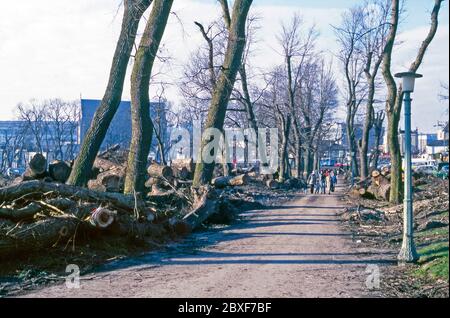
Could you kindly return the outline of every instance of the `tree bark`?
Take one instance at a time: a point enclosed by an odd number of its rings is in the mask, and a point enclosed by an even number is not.
[[[120,104],[123,90],[123,85],[130,56],[135,40],[139,22],[143,14],[153,1],[149,0],[124,0],[124,14],[120,36],[116,47],[109,78],[108,84],[100,105],[95,114],[90,127],[81,146],[80,152],[74,164],[68,183],[72,185],[81,186],[85,186],[89,179],[94,161],[105,137],[110,124]]]
[[[206,123],[205,128],[215,128],[222,131],[228,104],[236,78],[237,74],[241,65],[242,58],[245,47],[246,25],[246,21],[249,10],[253,0],[236,0],[234,4],[233,13],[229,35],[228,44],[224,62],[221,73],[218,79],[213,95]],[[203,185],[209,184],[212,178],[215,163],[205,163],[201,157],[197,165],[195,173],[193,186],[196,187]],[[207,144],[214,140],[209,140],[203,139],[200,149],[201,155]]]
[[[391,72],[391,67],[392,53],[397,33],[399,20],[399,0],[392,0],[391,24],[383,55],[383,75],[388,89],[388,93],[386,105],[386,112],[388,120],[388,140],[391,159],[391,178],[390,203],[399,203],[400,199],[402,179],[401,176],[401,168],[402,164],[399,141],[398,140],[398,130],[403,100],[403,95],[402,88],[398,89]],[[422,63],[424,56],[437,31],[439,20],[438,22],[439,13],[443,0],[435,0],[435,4],[431,14],[431,23],[430,30],[422,44],[419,50],[415,60],[410,66],[409,71],[416,72]]]
[[[65,183],[67,180],[70,174],[71,170],[70,166],[65,162],[63,161],[56,160],[49,164],[49,176],[54,180],[58,182]]]
[[[132,136],[128,160],[124,193],[127,194],[144,192],[145,187],[145,183],[147,160],[151,145],[153,132],[153,123],[150,117],[150,109],[149,88],[152,70],[153,66],[165,29],[173,2],[173,0],[155,0],[154,4],[138,49],[136,55],[131,78]]]
[[[43,178],[46,176],[47,166],[47,161],[45,157],[41,154],[39,153],[35,155],[34,155],[32,159],[30,160],[29,165],[27,169],[24,174],[24,180],[30,180]]]
[[[139,208],[144,204],[138,200],[136,203],[135,197],[130,195],[125,195],[118,193],[105,193],[93,191],[80,187],[65,185],[66,184],[50,183],[36,180],[34,181],[24,182],[20,184],[2,188],[0,188],[0,202],[12,201],[24,195],[31,193],[42,193],[53,192],[65,197],[93,202],[100,204],[103,203],[110,203],[120,208],[133,212],[137,204]]]
[[[169,179],[173,177],[173,171],[171,167],[166,166],[157,164],[158,163],[153,163],[148,167],[147,171],[150,177],[156,178],[160,178]]]

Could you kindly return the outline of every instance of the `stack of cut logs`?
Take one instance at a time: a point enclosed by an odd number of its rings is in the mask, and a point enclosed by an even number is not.
[[[368,199],[375,199],[388,202],[391,188],[390,183],[389,169],[384,169],[381,171],[375,170],[371,173],[371,177],[367,179],[361,181],[356,184],[353,188],[352,193]]]

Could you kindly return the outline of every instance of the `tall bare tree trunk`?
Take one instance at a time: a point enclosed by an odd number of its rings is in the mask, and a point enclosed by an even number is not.
[[[124,193],[128,194],[136,192],[142,192],[145,187],[145,181],[147,160],[151,145],[153,130],[153,123],[150,117],[150,112],[149,87],[153,65],[163,36],[173,2],[173,0],[155,0],[154,4],[138,49],[136,56],[131,78],[132,138],[129,153]]]
[[[351,158],[352,170],[352,171],[355,177],[359,174],[357,155],[357,147],[355,134],[354,127],[354,117],[353,112],[348,112],[347,115],[346,123],[347,137],[347,141],[349,145],[349,149]]]
[[[285,119],[284,115],[281,112],[279,115],[279,120],[281,124],[282,134],[282,141],[280,151],[280,157],[279,178],[279,182],[283,183],[288,176],[288,142],[291,123],[291,119],[288,114]]]
[[[75,161],[68,183],[72,185],[83,186],[87,184],[95,158],[105,137],[110,124],[119,106],[121,100],[123,89],[123,85],[130,56],[135,40],[139,22],[143,14],[151,4],[152,0],[124,0],[124,13],[121,32],[116,48],[110,73],[108,84],[103,98],[100,105],[95,114],[90,127],[87,132],[78,156]]]
[[[392,0],[391,26],[384,50],[383,59],[383,74],[388,90],[388,95],[386,105],[386,112],[388,120],[388,140],[391,158],[391,183],[390,202],[395,203],[400,203],[400,198],[402,181],[401,178],[401,169],[402,163],[401,158],[400,147],[398,139],[398,130],[401,113],[403,98],[402,88],[398,89],[391,72],[391,68],[392,52],[397,33],[399,18],[399,0]],[[431,24],[430,29],[418,52],[415,60],[410,66],[409,71],[416,72],[422,63],[424,56],[436,33],[438,28],[438,18],[443,0],[436,0],[431,15]]]
[[[205,127],[218,129],[222,132],[228,104],[236,78],[238,72],[241,65],[242,58],[246,42],[245,38],[246,34],[246,24],[247,16],[253,0],[236,0],[234,4],[228,43],[227,49],[223,66],[214,91]],[[200,160],[197,164],[194,179],[194,186],[209,184],[212,178],[215,163],[205,163],[200,155]],[[209,142],[215,140],[207,140],[203,139],[201,146],[201,154]]]
[[[371,165],[372,169],[377,169],[379,159],[379,155],[380,153],[379,148],[381,144],[381,140],[383,131],[383,125],[385,117],[384,111],[380,111],[375,115],[374,122],[375,136],[376,140],[375,145],[374,152]]]

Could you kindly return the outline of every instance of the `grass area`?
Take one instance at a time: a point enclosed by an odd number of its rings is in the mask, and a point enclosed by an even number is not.
[[[443,228],[430,229],[425,231],[417,232],[413,235],[417,238],[426,238],[439,236],[439,237],[443,236],[442,237],[448,236],[449,232],[449,228],[447,227],[441,227]]]
[[[442,242],[436,242],[423,247],[417,250],[420,256],[419,263],[420,267],[415,271],[415,275],[422,277],[429,277],[435,279],[440,279],[448,281],[449,277],[449,243],[447,238],[447,241]],[[444,228],[446,229],[448,236],[448,228]],[[443,231],[440,228],[439,231]]]

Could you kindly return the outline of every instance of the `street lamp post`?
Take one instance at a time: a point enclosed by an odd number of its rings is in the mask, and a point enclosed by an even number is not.
[[[419,257],[418,256],[414,242],[413,233],[413,208],[412,189],[411,156],[411,100],[411,93],[414,91],[415,79],[423,76],[412,72],[397,73],[395,77],[403,79],[403,85],[402,87],[404,95],[405,121],[405,156],[404,198],[403,229],[403,240],[401,249],[397,259],[402,263],[412,263],[417,261]]]
[[[351,182],[352,186],[354,186],[355,170],[354,160],[355,152],[351,152]]]

